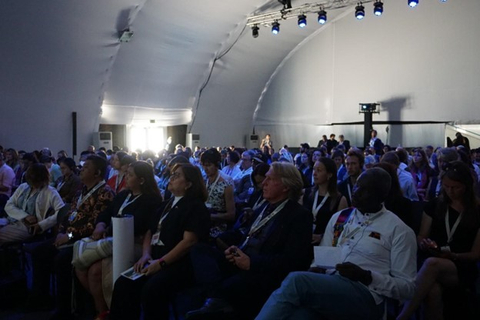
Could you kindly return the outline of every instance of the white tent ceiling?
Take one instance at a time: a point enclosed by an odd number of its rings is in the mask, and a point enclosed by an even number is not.
[[[36,119],[27,119],[33,108],[42,113],[59,116],[57,121],[66,121],[68,113],[62,116],[62,109],[85,111],[80,120],[92,124],[86,131],[96,131],[99,122],[125,124],[132,120],[132,110],[145,110],[135,114],[161,118],[166,114],[164,125],[189,124],[194,119],[193,130],[210,125],[213,116],[220,114],[225,116],[218,121],[218,129],[223,130],[227,118],[235,119],[236,131],[245,132],[251,131],[253,112],[266,83],[278,65],[300,43],[320,27],[314,15],[310,14],[307,29],[296,28],[296,19],[283,21],[280,34],[274,37],[267,28],[261,27],[258,39],[252,39],[250,28],[246,26],[247,17],[253,14],[282,9],[282,5],[276,0],[242,0],[238,1],[212,0],[201,1],[183,0],[167,1],[141,0],[137,1],[127,0],[3,0],[0,12],[0,27],[2,31],[2,42],[0,52],[1,75],[0,80],[1,107],[17,125],[31,127]],[[119,43],[119,31],[129,27],[135,34],[129,43]],[[355,4],[350,0],[323,0],[325,4]],[[329,12],[329,19],[333,20],[345,8]],[[102,104],[110,110],[99,119]],[[292,0],[293,7],[306,3],[301,0]],[[2,121],[10,121],[4,117]]]

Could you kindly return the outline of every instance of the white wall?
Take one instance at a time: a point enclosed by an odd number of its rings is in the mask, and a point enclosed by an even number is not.
[[[436,1],[422,1],[416,9],[408,8],[405,1],[386,1],[383,17],[373,17],[372,4],[366,4],[367,17],[362,21],[357,21],[351,13],[324,28],[299,49],[285,64],[274,77],[261,103],[255,123],[258,132],[275,131],[277,135],[276,139],[296,145],[305,141],[317,141],[322,134],[330,134],[330,128],[319,134],[318,125],[363,121],[363,115],[358,114],[358,102],[381,102],[381,114],[372,116],[374,121],[446,121],[465,120],[480,123],[480,116],[477,105],[480,100],[480,66],[478,55],[480,44],[479,29],[480,0],[462,0],[443,3]],[[431,144],[443,144],[444,134],[438,125],[425,125],[421,127],[413,126],[392,127],[388,138],[393,145],[402,142],[407,146]],[[341,133],[354,135],[350,140],[358,140],[356,130],[347,131],[347,127],[343,127]],[[383,126],[374,126],[379,128],[379,133],[385,133],[383,140],[387,138]]]
[[[66,151],[71,157],[72,153],[72,130],[73,126],[72,119],[72,112],[77,112],[77,156],[82,151],[86,149],[88,145],[92,143],[92,136],[93,132],[98,131],[99,107],[94,100],[90,106],[73,101],[42,101],[38,99],[18,98],[8,98],[2,97],[1,107],[6,106],[7,110],[0,117],[0,139],[1,143],[4,147],[27,151],[38,150],[44,147],[49,147],[55,154],[62,149]]]

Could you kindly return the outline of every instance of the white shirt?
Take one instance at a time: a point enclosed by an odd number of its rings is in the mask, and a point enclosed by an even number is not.
[[[399,167],[400,169],[405,170],[408,168],[407,164],[406,164],[402,162],[400,162]]]
[[[235,165],[233,168],[233,169],[228,165],[222,169],[222,171],[223,173],[233,178],[242,173],[242,172],[238,165]]]
[[[398,168],[397,173],[399,181],[400,186],[403,193],[403,196],[411,200],[412,201],[419,201],[418,195],[416,189],[415,183],[412,176],[410,172]]]
[[[247,169],[242,171],[238,174],[237,175],[232,177],[236,185],[244,176],[249,175],[253,172],[253,168],[252,166]]]
[[[371,270],[372,282],[368,287],[377,304],[381,303],[385,297],[401,300],[409,299],[413,297],[415,289],[415,278],[417,273],[416,262],[417,245],[414,232],[390,211],[383,207],[380,211],[373,213],[368,213],[364,215],[355,208],[346,222],[342,233],[337,244],[341,249],[341,261],[353,263],[366,270]],[[334,226],[340,214],[340,211],[333,215],[328,224],[320,246],[332,246]],[[342,237],[357,227],[361,227],[358,232],[341,244]],[[375,215],[380,215],[368,224],[361,225]]]

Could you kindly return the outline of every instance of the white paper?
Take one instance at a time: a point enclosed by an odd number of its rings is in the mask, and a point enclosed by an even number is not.
[[[143,273],[139,273],[135,272],[133,267],[130,268],[121,273],[121,275],[132,280],[135,280],[143,276],[144,275]]]
[[[315,265],[321,268],[328,269],[335,268],[336,264],[341,263],[341,247],[319,246],[314,246],[314,259]]]
[[[122,272],[132,267],[135,262],[134,259],[134,217],[127,215],[125,216],[112,218],[113,234],[113,253],[112,257],[113,269],[113,283],[120,277]]]

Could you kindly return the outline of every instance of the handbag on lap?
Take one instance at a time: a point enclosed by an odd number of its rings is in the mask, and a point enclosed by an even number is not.
[[[88,268],[95,262],[104,258],[111,256],[113,251],[113,238],[111,237],[106,238],[95,241],[90,238],[84,238],[75,242],[73,249],[73,254],[72,265],[79,270],[83,270]]]

